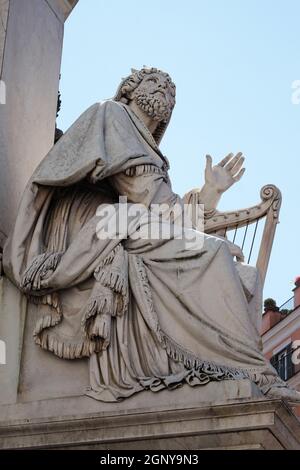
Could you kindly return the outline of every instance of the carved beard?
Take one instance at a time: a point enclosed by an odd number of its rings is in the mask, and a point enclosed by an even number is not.
[[[157,121],[166,123],[169,119],[172,111],[172,107],[163,99],[156,98],[145,92],[139,91],[134,97],[135,102],[139,107],[141,109],[150,117]]]

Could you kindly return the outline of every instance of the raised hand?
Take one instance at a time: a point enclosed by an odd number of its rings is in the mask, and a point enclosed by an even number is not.
[[[206,161],[205,178],[205,183],[220,194],[221,194],[231,187],[234,183],[239,181],[245,172],[245,168],[242,168],[245,159],[241,151],[234,156],[233,152],[229,154],[218,164],[212,167],[212,157],[209,155],[206,156],[207,162]]]

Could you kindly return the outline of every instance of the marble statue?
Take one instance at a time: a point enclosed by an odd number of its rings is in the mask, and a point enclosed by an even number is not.
[[[158,147],[170,120],[175,103],[175,86],[169,75],[155,68],[143,67],[123,79],[114,98],[91,106],[58,141],[35,171],[24,193],[14,228],[4,248],[3,265],[6,275],[39,307],[32,338],[38,346],[68,361],[89,356],[90,386],[86,393],[97,400],[115,402],[146,389],[154,392],[186,383],[192,386],[204,386],[210,381],[251,379],[267,397],[283,397],[292,402],[300,401],[300,393],[288,388],[262,354],[258,322],[261,312],[261,290],[259,277],[255,269],[244,265],[241,249],[221,237],[202,234],[192,247],[172,230],[169,237],[139,237],[140,230],[151,223],[145,218],[133,221],[110,237],[100,236],[105,227],[99,214],[112,207],[117,215],[123,209],[118,197],[125,199],[130,210],[138,204],[150,211],[153,205],[168,207],[157,219],[159,227],[169,223],[176,227],[178,210],[188,199],[173,193],[168,173],[169,163]],[[211,157],[207,156],[204,187],[197,191],[205,211],[214,211],[222,194],[243,176],[244,156],[229,154],[217,165],[213,166]],[[201,233],[186,222],[183,235]],[[176,205],[176,215],[172,211]]]

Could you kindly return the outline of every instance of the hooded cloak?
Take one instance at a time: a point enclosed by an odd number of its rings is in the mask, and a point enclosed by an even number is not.
[[[61,357],[69,359],[86,356],[108,344],[109,330],[109,315],[124,313],[128,300],[128,281],[126,275],[126,255],[119,239],[103,245],[97,238],[96,231],[99,220],[95,214],[99,204],[117,202],[116,195],[106,180],[113,175],[136,167],[168,169],[168,161],[160,152],[154,139],[148,130],[126,105],[115,101],[105,101],[93,105],[82,114],[49,152],[34,172],[23,194],[14,228],[4,247],[3,262],[5,273],[17,287],[21,288],[31,301],[43,305],[42,314],[35,324],[34,337],[36,343]],[[57,293],[53,284],[50,289],[40,289],[40,281],[57,269],[59,264],[64,279],[56,285],[58,289],[73,287],[92,277],[92,284],[85,290],[92,294],[83,296],[83,304],[79,311],[65,322],[68,304],[63,310],[61,298],[75,296],[74,291]],[[79,220],[76,236],[71,244],[68,233],[73,220]],[[95,321],[100,310],[103,316]],[[92,276],[97,269],[97,280]],[[82,245],[87,249],[82,254]]]

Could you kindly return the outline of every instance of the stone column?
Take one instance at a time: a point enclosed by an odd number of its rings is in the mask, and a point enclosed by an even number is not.
[[[53,145],[54,137],[58,87],[64,28],[64,22],[79,0],[0,0],[0,152],[0,249],[14,222],[21,195],[34,169]],[[16,403],[19,383],[19,375],[23,344],[23,333],[27,310],[27,302],[20,292],[0,273],[0,331],[1,349],[5,348],[6,364],[0,363],[0,403]],[[3,97],[4,88],[6,92]]]
[[[14,222],[20,198],[27,182],[37,165],[53,145],[59,76],[60,70],[64,25],[66,18],[79,0],[0,0],[0,57],[2,88],[4,83],[6,90],[6,104],[0,104],[0,238],[0,244],[8,233]]]

